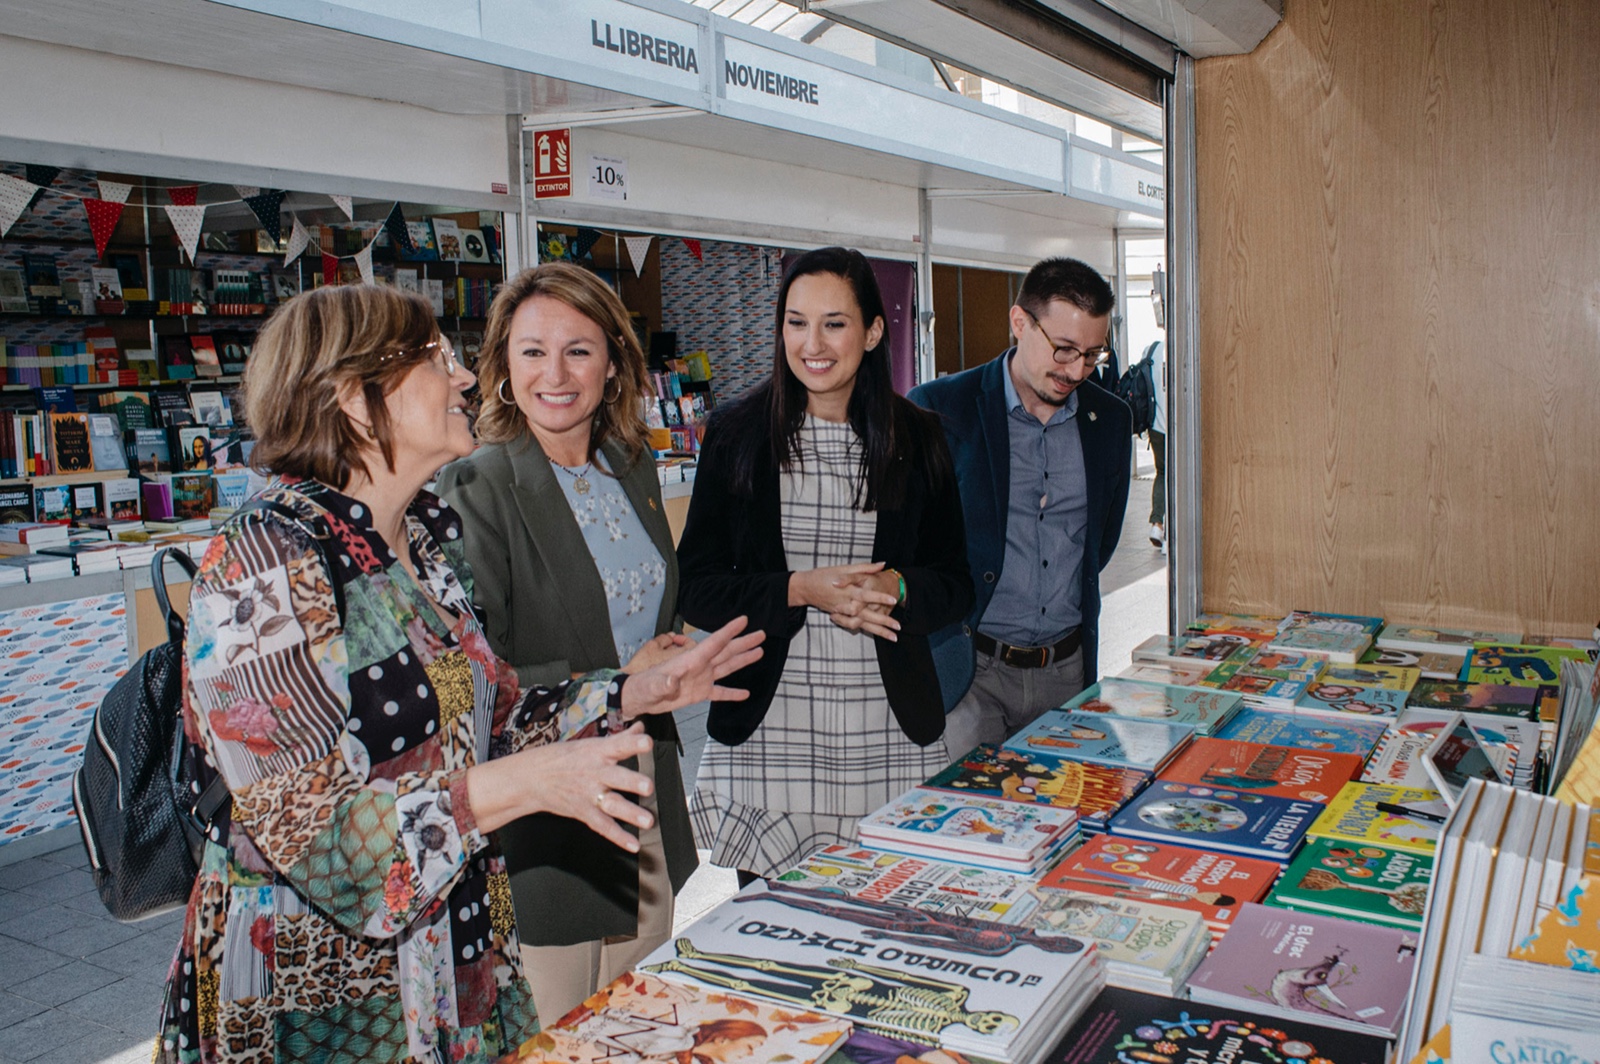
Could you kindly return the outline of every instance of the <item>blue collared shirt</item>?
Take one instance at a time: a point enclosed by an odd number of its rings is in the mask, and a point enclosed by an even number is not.
[[[1081,623],[1081,573],[1087,532],[1088,500],[1081,439],[1075,420],[1080,400],[1075,390],[1045,424],[1025,409],[1013,383],[1009,353],[1004,378],[1010,453],[1010,487],[1003,566],[993,596],[978,627],[984,634],[1019,647],[1052,645]]]

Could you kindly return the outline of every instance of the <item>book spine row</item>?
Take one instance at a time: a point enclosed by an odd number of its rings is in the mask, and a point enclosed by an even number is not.
[[[0,345],[0,366],[4,366],[4,383],[40,387],[91,383],[94,378],[95,358],[87,342],[76,342],[66,344]]]

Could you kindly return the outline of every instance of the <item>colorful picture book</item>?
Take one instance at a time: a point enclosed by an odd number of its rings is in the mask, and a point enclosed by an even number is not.
[[[1277,634],[1282,622],[1281,616],[1216,613],[1200,613],[1188,627],[1190,633],[1233,633],[1247,636],[1254,641],[1264,643]]]
[[[1192,726],[1153,720],[1059,710],[1052,710],[1045,713],[1005,742],[1005,747],[1030,753],[1035,751],[1071,759],[1151,771],[1158,769],[1195,734]]]
[[[1192,725],[1199,736],[1211,734],[1235,714],[1242,703],[1242,698],[1235,694],[1185,686],[1146,683],[1116,678],[1106,678],[1090,686],[1061,708],[1068,710],[1168,721]]]
[[[1235,657],[1222,664],[1203,681],[1201,685],[1239,693],[1252,705],[1291,707],[1311,683],[1316,681],[1327,663],[1325,659],[1306,653],[1263,648],[1249,658]]]
[[[1426,818],[1400,815],[1377,809],[1378,803],[1422,810],[1439,816],[1448,812],[1439,793],[1433,789],[1353,782],[1345,785],[1311,828],[1314,837],[1334,839],[1359,846],[1372,845],[1397,848],[1428,855],[1435,853],[1441,825]]]
[[[1194,1002],[1108,987],[1092,1002],[1056,1046],[1043,1059],[1044,1064],[1283,1064],[1289,1060],[1322,1064],[1387,1064],[1390,1057],[1388,1041],[1380,1037],[1333,1029],[1317,1023],[1312,1017],[1290,1019],[1253,1007],[1197,1008]]]
[[[783,1060],[798,1064],[814,1064],[830,1056],[849,1035],[853,1026],[846,1020],[808,1009],[780,1007],[760,1000],[630,971],[594,994],[554,1025],[547,1025],[515,1054],[517,1060],[553,1064],[673,1064],[703,1058],[694,1051],[705,1046],[705,1061],[744,1059]]]
[[[1070,761],[1036,751],[1027,752],[986,744],[976,748],[927,781],[924,786],[993,798],[1054,806],[1074,810],[1085,829],[1097,830],[1150,780],[1150,773],[1132,769]]]
[[[1539,704],[1539,692],[1537,687],[1500,684],[1472,683],[1457,681],[1420,681],[1408,695],[1407,706],[1513,717],[1531,720],[1537,719]]]
[[[1358,663],[1416,668],[1423,679],[1453,680],[1458,678],[1462,663],[1462,657],[1438,652],[1420,652],[1379,647],[1375,646],[1362,655]]]
[[[1314,821],[1326,808],[1323,804],[1260,794],[1157,780],[1108,824],[1110,834],[1286,862],[1293,856]]]
[[[1323,682],[1382,688],[1409,692],[1420,679],[1420,670],[1414,667],[1368,664],[1343,665],[1330,663],[1323,671],[1319,679]]]
[[[1302,911],[1317,911],[1344,918],[1421,930],[1435,857],[1395,848],[1375,845],[1356,846],[1336,839],[1312,838],[1286,870],[1266,901],[1270,905]]]
[[[1466,670],[1463,678],[1466,682],[1518,686],[1535,686],[1558,683],[1561,660],[1589,661],[1587,653],[1579,649],[1513,644],[1475,644],[1466,662]]]
[[[733,989],[794,1009],[826,1012],[887,1033],[926,1037],[935,1033],[942,1048],[1006,1063],[1034,1061],[1100,988],[1104,975],[1087,940],[878,904],[854,898],[754,883],[643,959],[637,970],[666,979],[691,982],[717,992]]]
[[[1375,642],[1380,647],[1415,651],[1419,653],[1445,653],[1461,659],[1470,653],[1474,645],[1479,643],[1510,644],[1518,642],[1519,634],[1390,624],[1383,627]]]
[[[1074,891],[1039,890],[1039,904],[1019,920],[1020,926],[1092,940],[1106,970],[1109,985],[1176,993],[1212,946],[1212,935],[1201,914],[1183,908]]]
[[[1371,643],[1383,622],[1377,618],[1303,611],[1293,611],[1284,618],[1282,628],[1268,644],[1268,649],[1313,653],[1334,662],[1354,664]]]
[[[56,471],[62,473],[87,471],[93,468],[93,458],[86,415],[82,413],[53,413],[48,415],[50,428],[52,452]]]
[[[1193,1001],[1211,1007],[1255,1009],[1282,1019],[1297,1019],[1349,1031],[1395,1037],[1401,1022],[1416,960],[1418,937],[1414,931],[1352,921],[1314,913],[1292,912],[1248,903],[1225,938],[1189,980]]]
[[[920,787],[911,789],[859,821],[858,833],[864,844],[946,861],[971,862],[981,866],[1032,874],[1042,861],[1077,833],[1076,815],[1069,809],[991,799],[981,796]]]
[[[1148,662],[1134,661],[1129,667],[1118,674],[1119,678],[1150,683],[1157,683],[1178,686],[1195,686],[1211,672],[1214,666],[1208,662],[1198,661],[1193,662],[1172,660],[1163,662]]]
[[[1422,766],[1421,757],[1433,740],[1435,732],[1397,726],[1390,728],[1368,760],[1359,777],[1358,782],[1379,783],[1420,788],[1431,788],[1431,780]]]
[[[1186,783],[1198,786],[1277,796],[1293,800],[1326,803],[1361,770],[1362,760],[1358,755],[1265,745],[1229,740],[1203,738],[1195,740],[1162,771],[1159,781]]]
[[[1297,710],[1341,714],[1355,714],[1378,718],[1394,718],[1406,706],[1407,691],[1338,682],[1322,682],[1310,684],[1294,704]]]
[[[1038,881],[1039,890],[1071,890],[1130,900],[1149,901],[1199,912],[1217,937],[1224,933],[1244,902],[1264,899],[1283,868],[1277,862],[1181,846],[1141,841],[1108,835],[1096,836],[1060,861]]]
[[[1331,719],[1325,716],[1262,710],[1246,707],[1218,733],[1218,737],[1257,743],[1354,754],[1366,758],[1387,730],[1383,721],[1365,719],[1352,715],[1347,719]]]
[[[810,890],[846,895],[906,908],[1000,922],[1015,920],[1038,905],[1030,890],[1033,881],[1022,875],[853,846],[833,845],[820,850],[776,878],[775,882]]]
[[[1230,634],[1191,634],[1175,636],[1154,635],[1133,649],[1132,661],[1157,663],[1176,662],[1180,663],[1193,662],[1211,663],[1213,667],[1243,651],[1247,651],[1255,645],[1245,636]]]

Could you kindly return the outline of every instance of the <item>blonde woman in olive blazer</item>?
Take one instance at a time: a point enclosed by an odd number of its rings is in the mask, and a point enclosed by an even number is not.
[[[638,402],[646,379],[642,355],[619,300],[598,278],[574,265],[553,262],[524,272],[505,285],[492,308],[478,373],[485,398],[478,434],[492,441],[440,473],[437,492],[461,513],[467,557],[488,642],[525,683],[555,684],[585,670],[621,666],[605,583],[572,507],[620,486],[649,543],[622,540],[624,552],[647,559],[652,547],[664,566],[652,638],[634,658],[636,666],[674,653],[687,640],[675,635],[678,568],[652,454],[644,447],[630,457],[629,436],[644,437]],[[674,726],[669,715],[647,729],[655,741],[653,764],[638,769],[655,777],[655,826],[641,836],[641,854],[634,857],[574,822],[544,816],[524,817],[498,832],[508,866],[524,959],[542,1022],[548,1025],[639,960],[671,933],[673,896],[696,867]],[[573,331],[606,338],[586,346],[565,338]],[[546,392],[562,401],[547,409],[540,405]],[[637,633],[644,627],[636,611],[628,622]],[[568,331],[552,333],[551,320]]]

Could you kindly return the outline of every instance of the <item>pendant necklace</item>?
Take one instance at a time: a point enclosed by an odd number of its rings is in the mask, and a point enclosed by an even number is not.
[[[581,496],[586,495],[590,492],[591,486],[586,476],[592,467],[592,461],[587,463],[579,470],[575,471],[557,462],[552,457],[551,464],[574,478],[574,491]]]

